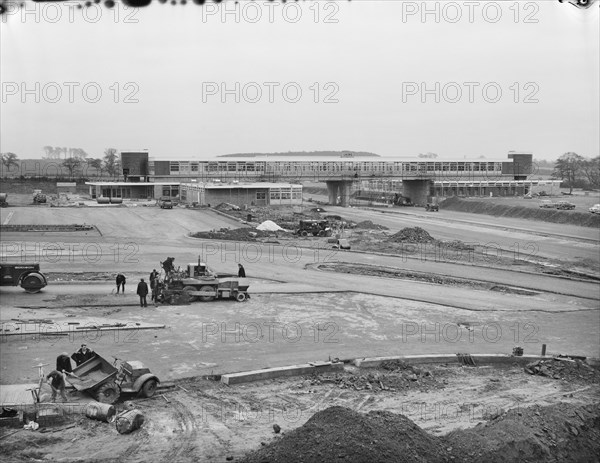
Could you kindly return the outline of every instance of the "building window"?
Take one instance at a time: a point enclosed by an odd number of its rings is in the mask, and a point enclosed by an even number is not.
[[[273,200],[280,200],[281,198],[281,194],[280,189],[271,189],[270,192],[270,199]]]
[[[198,163],[192,163],[191,166],[191,171],[193,172],[197,172],[199,171],[199,167]]]
[[[259,200],[266,200],[266,192],[262,191],[260,192],[256,192],[256,199]]]
[[[179,167],[179,163],[177,162],[171,162],[170,165],[170,173],[179,172],[180,168]]]

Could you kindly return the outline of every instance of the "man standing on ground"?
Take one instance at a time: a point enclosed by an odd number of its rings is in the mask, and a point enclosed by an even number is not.
[[[124,291],[126,280],[125,276],[123,274],[119,273],[116,278],[117,292],[118,295],[120,287],[122,290],[123,295],[124,293]]]
[[[147,307],[146,297],[148,293],[148,286],[145,282],[143,278],[142,278],[137,288],[137,294],[139,295],[140,299],[140,306],[143,307]]]
[[[56,370],[52,370],[46,377],[47,383],[52,387],[52,392],[51,401],[55,403],[57,394],[60,393],[64,403],[68,401],[65,391],[65,383],[64,374]]]
[[[238,273],[238,277],[241,278],[245,278],[246,276],[245,270],[242,264],[238,264],[238,269],[239,267]]]

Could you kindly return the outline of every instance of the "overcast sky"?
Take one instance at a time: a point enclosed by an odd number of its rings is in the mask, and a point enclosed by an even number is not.
[[[599,154],[599,3],[586,10],[552,0],[537,2],[428,2],[425,17],[422,2],[353,0],[276,4],[227,1],[219,6],[153,4],[138,10],[95,6],[82,10],[66,5],[26,3],[26,11],[10,8],[1,25],[1,152],[15,152],[21,159],[42,157],[44,145],[84,148],[91,157],[101,157],[106,147],[122,150],[149,149],[151,157],[166,159],[204,159],[227,153],[332,150],[370,151],[385,156],[412,156],[433,151],[443,158],[504,157],[509,150],[532,151],[537,159],[553,159],[570,150],[590,158]]]

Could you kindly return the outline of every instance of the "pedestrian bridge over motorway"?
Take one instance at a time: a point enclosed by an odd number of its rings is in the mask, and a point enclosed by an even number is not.
[[[443,160],[416,158],[387,158],[375,156],[363,156],[343,155],[338,157],[330,156],[257,156],[221,157],[209,160],[194,160],[182,161],[149,159],[147,152],[121,152],[123,173],[127,181],[180,182],[232,181],[249,182],[265,181],[272,182],[323,182],[327,184],[330,203],[348,205],[353,182],[382,178],[401,180],[404,193],[416,202],[424,203],[434,181],[482,181],[519,180],[526,179],[532,170],[532,154],[519,154],[512,152],[508,154],[508,159]]]

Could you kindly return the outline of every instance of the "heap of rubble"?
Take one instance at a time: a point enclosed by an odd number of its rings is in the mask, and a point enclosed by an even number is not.
[[[554,357],[556,358],[545,360],[539,360],[528,364],[524,367],[524,371],[532,375],[537,375],[551,378],[571,381],[576,380],[593,383],[600,382],[600,371],[587,364],[584,360],[577,358],[568,358]]]
[[[425,230],[419,227],[408,227],[401,230],[388,238],[388,241],[398,242],[405,243],[427,243],[435,241],[433,237]]]
[[[375,223],[369,220],[365,220],[356,224],[355,227],[356,229],[375,230],[388,230],[389,228],[385,226],[379,224],[375,224]]]

